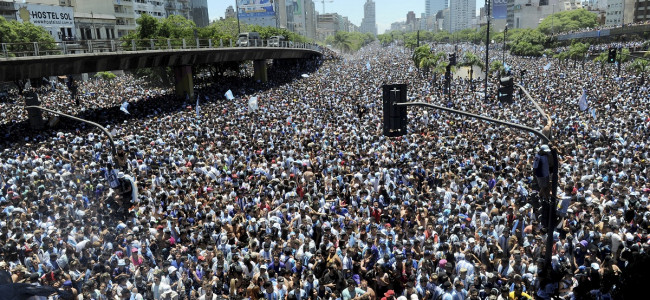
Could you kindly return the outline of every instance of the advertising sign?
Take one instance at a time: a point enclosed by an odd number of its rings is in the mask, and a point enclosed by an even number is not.
[[[19,21],[31,23],[38,26],[49,27],[74,27],[74,15],[72,7],[31,4],[19,4],[17,15]]]
[[[492,18],[495,19],[506,19],[507,17],[507,10],[508,0],[493,0],[492,5]]]
[[[238,10],[238,14],[240,18],[263,17],[271,17],[275,15],[274,6],[274,0],[237,0]]]
[[[302,15],[302,6],[303,0],[292,0],[293,8],[294,15]]]

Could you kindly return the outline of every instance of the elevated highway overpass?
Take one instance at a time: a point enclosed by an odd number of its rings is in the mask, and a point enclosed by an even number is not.
[[[205,41],[193,40],[193,46],[188,46],[186,40],[155,40],[135,41],[129,43],[110,41],[88,41],[74,44],[70,42],[41,44],[37,43],[17,44],[2,44],[2,55],[0,55],[0,82],[51,76],[87,73],[115,70],[129,70],[156,67],[173,67],[177,94],[182,95],[186,93],[193,95],[192,66],[199,64],[238,61],[253,61],[255,78],[261,81],[267,81],[265,60],[311,59],[322,55],[320,48],[316,45],[285,42],[278,47],[269,47],[265,40],[251,47],[230,47],[231,42],[225,43],[229,46],[223,46],[223,41],[216,43],[210,40]]]

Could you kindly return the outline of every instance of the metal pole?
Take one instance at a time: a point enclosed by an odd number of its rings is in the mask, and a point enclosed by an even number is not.
[[[543,111],[543,110],[535,100],[531,97],[529,93],[524,87],[519,84],[515,84],[515,86],[519,87],[524,93],[527,97],[533,104],[540,114],[547,119],[548,122],[551,122],[550,116]]]
[[[485,121],[496,123],[502,125],[513,128],[519,129],[534,134],[547,143],[550,142],[549,138],[541,132],[535,129],[526,126],[508,122],[484,116],[474,114],[441,106],[433,104],[421,102],[406,102],[402,103],[394,103],[394,105],[399,106],[420,106],[432,108],[452,113],[470,117]]]
[[[242,33],[241,32],[240,24],[239,13],[238,4],[238,0],[235,0],[236,4],[236,12],[238,28],[238,34]]]
[[[492,0],[486,0],[487,20],[486,42],[485,66],[485,78],[484,97],[484,101],[487,102],[488,100],[488,88],[489,66],[489,45],[490,41],[489,37],[490,29],[490,1]]]
[[[505,60],[506,44],[506,36],[508,28],[507,23],[504,30],[504,34],[503,49],[502,48],[503,55],[503,59],[502,59],[504,66],[505,64]]]
[[[115,143],[111,135],[108,130],[104,127],[94,122],[73,116],[60,112],[41,107],[42,106],[25,106],[26,109],[38,109],[49,112],[55,114],[67,117],[74,120],[85,123],[90,124],[102,130],[109,139],[111,143],[111,151],[113,159],[113,161],[115,161],[116,153],[117,155],[116,150]]]

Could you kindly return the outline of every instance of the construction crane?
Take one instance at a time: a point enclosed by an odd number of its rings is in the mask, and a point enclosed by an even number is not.
[[[328,3],[332,3],[335,1],[331,0],[321,0],[321,2],[323,6],[323,12],[321,13],[325,14],[325,5],[326,1]]]

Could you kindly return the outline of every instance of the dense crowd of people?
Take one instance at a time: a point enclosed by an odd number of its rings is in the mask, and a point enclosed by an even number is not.
[[[175,96],[171,91],[139,88],[143,83],[128,75],[111,82],[85,82],[89,94],[77,108],[64,84],[41,88],[43,105],[75,113],[106,126],[117,143],[117,155],[113,158],[108,138],[90,126],[62,119],[55,129],[30,131],[19,95],[13,103],[2,104],[4,137],[0,142],[0,209],[4,215],[0,224],[0,278],[10,276],[10,282],[57,288],[56,299],[197,299],[336,300],[541,299],[604,299],[629,297],[641,287],[649,250],[649,167],[650,99],[646,85],[639,85],[635,75],[627,72],[618,80],[613,70],[591,62],[574,68],[550,58],[506,57],[517,82],[526,88],[553,120],[553,148],[559,152],[558,226],[551,231],[546,228],[532,170],[535,155],[547,148],[535,137],[513,129],[437,111],[409,108],[408,134],[398,138],[382,137],[382,84],[408,83],[408,100],[434,103],[541,129],[547,123],[527,99],[518,94],[513,105],[500,104],[495,95],[499,76],[491,76],[487,101],[482,81],[454,76],[450,96],[442,94],[443,76],[423,72],[412,66],[410,51],[398,46],[381,47],[374,44],[349,55],[271,67],[267,84],[235,76],[215,76],[196,86],[196,99]],[[545,240],[552,234],[552,272],[544,273]],[[119,179],[132,182],[129,193],[110,186],[113,169]],[[590,107],[582,112],[577,103],[583,92]],[[435,51],[453,51],[452,45],[437,45]],[[131,101],[127,114],[119,109],[124,100]],[[235,97],[231,101],[224,95],[229,89]],[[249,98],[257,97],[257,105],[249,105]]]

